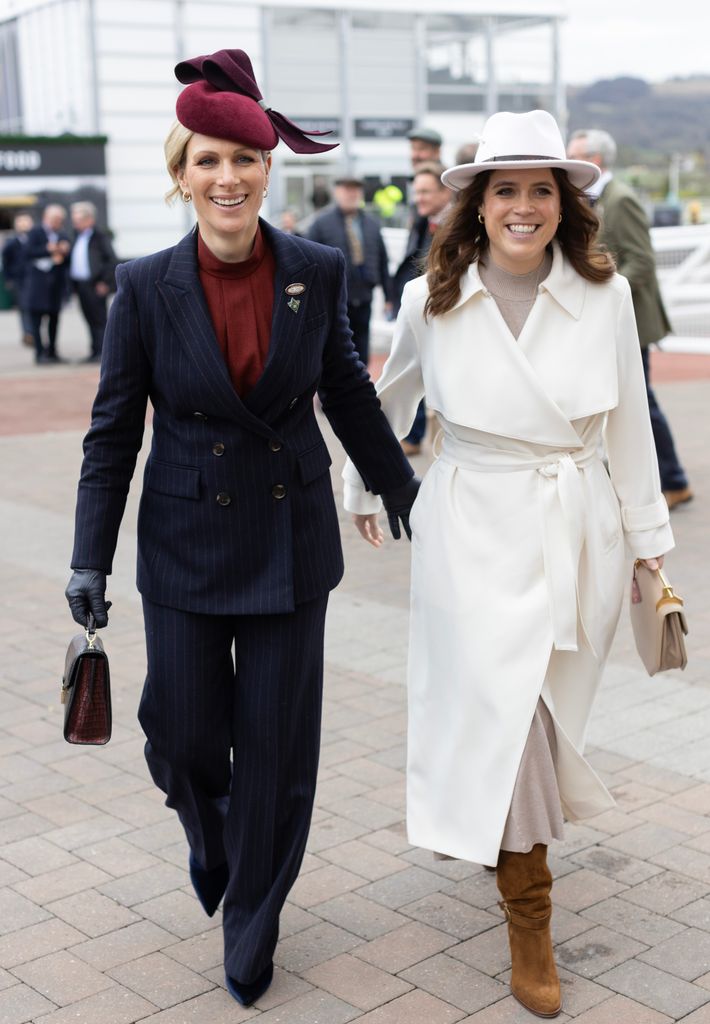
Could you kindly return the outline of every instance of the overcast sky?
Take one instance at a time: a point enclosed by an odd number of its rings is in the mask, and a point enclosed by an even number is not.
[[[568,0],[569,17],[562,27],[563,78],[571,85],[627,74],[653,81],[696,73],[710,74],[710,9],[705,0],[596,0]]]

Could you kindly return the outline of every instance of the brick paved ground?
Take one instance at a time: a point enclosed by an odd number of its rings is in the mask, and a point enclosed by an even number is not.
[[[110,588],[114,609],[106,640],[113,667],[115,735],[104,749],[73,748],[62,742],[59,685],[64,649],[74,629],[63,600],[80,444],[97,372],[89,367],[35,368],[17,342],[14,316],[3,312],[0,316],[2,653],[0,687],[0,1022],[53,1024],[219,1024],[259,1018],[266,1024],[446,1024],[457,1021],[509,1024],[532,1020],[508,995],[509,961],[493,879],[473,864],[433,861],[429,853],[407,846],[403,821],[408,549],[401,542],[376,553],[357,540],[343,515],[347,576],[331,600],[327,638],[327,681],[320,784],[307,858],[283,916],[274,985],[254,1009],[242,1010],[223,991],[220,922],[203,916],[189,885],[184,838],[147,776],[135,713],[145,665],[140,606],[133,585],[136,497],[131,497]],[[710,589],[707,570],[709,470],[707,457],[710,359],[667,356],[658,363],[659,395],[669,415],[699,498],[672,516],[680,549],[668,559],[669,572],[685,593],[692,630],[688,671],[648,679],[633,654],[628,625],[622,624],[591,728],[592,760],[618,799],[616,809],[567,830],[567,839],[551,851],[556,880],[554,928],[564,993],[564,1020],[588,1024],[710,1024]],[[85,350],[85,330],[73,311],[65,316],[59,344],[77,359]]]

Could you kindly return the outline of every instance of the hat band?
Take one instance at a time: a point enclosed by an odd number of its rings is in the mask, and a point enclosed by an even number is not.
[[[513,154],[509,155],[496,156],[485,159],[481,162],[489,162],[526,161],[559,161],[565,159],[564,157],[555,156],[539,155]]]

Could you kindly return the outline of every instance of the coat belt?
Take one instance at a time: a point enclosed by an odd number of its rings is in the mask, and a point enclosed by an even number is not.
[[[587,511],[580,470],[600,458],[596,445],[570,450],[555,450],[541,457],[531,453],[495,449],[460,440],[447,435],[444,439],[440,456],[442,460],[460,468],[484,472],[536,471],[538,476],[538,492],[542,516],[543,558],[553,635],[554,649],[564,651],[578,651],[578,568],[586,533]]]

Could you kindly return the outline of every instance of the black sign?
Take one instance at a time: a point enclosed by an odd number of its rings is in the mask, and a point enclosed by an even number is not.
[[[395,138],[404,137],[414,126],[414,120],[405,118],[367,118],[355,120],[355,136],[361,138]]]
[[[105,174],[105,157],[103,143],[82,144],[72,143],[30,143],[25,144],[16,142],[6,143],[0,137],[0,177],[17,176],[92,176]]]
[[[329,132],[336,136],[340,136],[341,132],[341,118],[336,118],[296,117],[295,119],[300,128],[306,133],[318,131]]]

